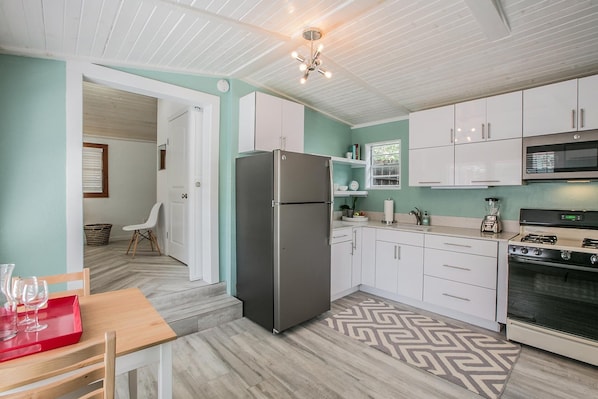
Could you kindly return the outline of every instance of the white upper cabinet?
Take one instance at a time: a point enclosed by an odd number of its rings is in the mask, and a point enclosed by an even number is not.
[[[589,77],[578,79],[578,130],[583,130],[598,129],[598,75],[594,75]]]
[[[449,186],[454,185],[454,145],[449,146],[415,149],[409,149],[409,186]]]
[[[531,136],[564,132],[577,130],[577,79],[524,90],[523,113],[523,136]]]
[[[475,142],[518,138],[522,136],[522,91],[521,91],[460,103],[455,105],[455,144],[466,144]]]
[[[239,134],[238,149],[239,153],[257,151],[271,151],[275,149],[280,149],[297,152],[304,152],[304,106],[293,102],[259,92],[253,92],[240,99],[239,108]]]
[[[466,145],[459,145],[455,146],[455,185],[459,186],[476,185],[501,186],[508,185],[522,185],[522,156],[521,152],[522,144],[522,138],[514,139],[483,142]]]
[[[452,146],[454,138],[454,105],[451,105],[442,107],[421,111],[410,113],[409,118],[409,149],[445,146]]]

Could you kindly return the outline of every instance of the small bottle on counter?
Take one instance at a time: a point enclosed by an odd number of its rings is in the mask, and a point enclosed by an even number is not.
[[[422,217],[422,225],[426,226],[430,225],[430,217],[427,211],[424,211],[424,213]]]

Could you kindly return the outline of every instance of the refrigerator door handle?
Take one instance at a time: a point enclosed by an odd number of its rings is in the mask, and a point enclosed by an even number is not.
[[[333,216],[334,218],[334,196],[332,188],[333,188],[333,164],[332,159],[328,159],[329,181],[329,231],[328,238],[329,236],[328,244],[332,246]]]

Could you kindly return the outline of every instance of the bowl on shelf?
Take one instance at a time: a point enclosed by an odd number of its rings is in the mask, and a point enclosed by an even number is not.
[[[338,190],[341,191],[346,191],[348,190],[348,186],[344,185],[342,185],[338,187]]]

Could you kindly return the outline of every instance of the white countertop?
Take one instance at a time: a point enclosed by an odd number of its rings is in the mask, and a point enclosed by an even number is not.
[[[509,240],[520,232],[504,232],[495,234],[491,233],[483,233],[478,229],[458,227],[433,225],[426,226],[404,223],[394,223],[390,225],[385,224],[380,221],[356,222],[351,222],[335,220],[333,224],[334,229],[345,227],[371,227],[405,231],[416,232],[439,235],[456,236],[468,238],[486,239],[493,240]]]

